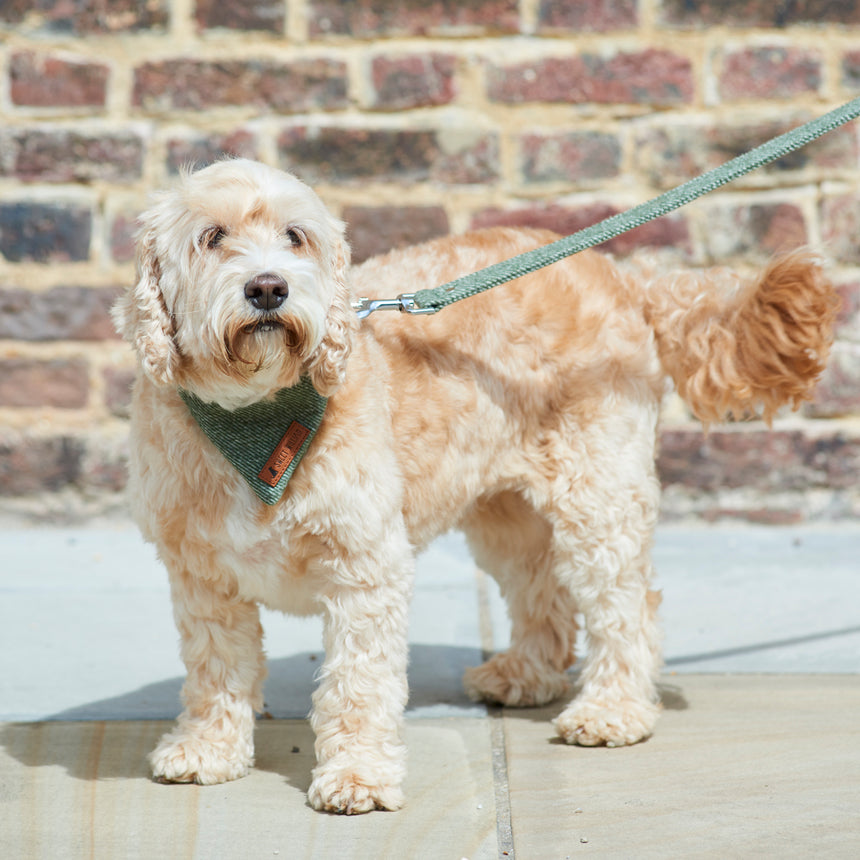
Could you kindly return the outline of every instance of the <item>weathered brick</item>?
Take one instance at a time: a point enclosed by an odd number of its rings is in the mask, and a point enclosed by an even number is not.
[[[529,63],[489,66],[487,77],[488,96],[492,101],[511,104],[530,102],[624,104],[642,104],[666,106],[690,103],[695,89],[692,66],[688,59],[669,51],[653,49],[638,52],[621,52],[609,57],[588,54],[571,57],[549,58]]]
[[[835,489],[856,487],[860,481],[860,438],[849,437],[840,432],[812,437],[799,430],[770,430],[744,427],[738,430],[712,430],[706,435],[700,430],[668,429],[662,430],[658,469],[664,487],[674,485],[695,489],[701,492],[711,492],[724,488],[745,488],[768,492],[801,491],[811,488]]]
[[[853,343],[842,343],[837,341],[834,346],[826,368],[815,390],[813,401],[804,407],[804,413],[814,418],[829,418],[860,413],[860,345]]]
[[[131,392],[135,377],[134,371],[125,369],[109,368],[104,371],[103,376],[105,387],[105,404],[113,415],[124,418],[128,417],[130,412]]]
[[[119,263],[131,262],[135,257],[136,234],[138,226],[136,216],[126,213],[121,213],[114,216],[110,223],[109,239],[110,256],[113,261]]]
[[[860,2],[856,0],[707,0],[703,2],[692,2],[688,0],[661,0],[660,22],[666,25],[697,29],[717,25],[737,27],[783,27],[795,24],[822,23],[853,24],[860,23]]]
[[[261,31],[279,33],[283,31],[285,19],[285,7],[282,0],[211,0],[195,0],[195,19],[199,29],[223,28],[246,31]]]
[[[89,386],[88,366],[85,361],[72,359],[44,361],[24,358],[2,358],[0,362],[0,407],[35,407],[82,408],[87,405]]]
[[[278,144],[283,166],[298,173],[309,183],[331,182],[374,179],[378,181],[413,182],[432,180],[454,184],[467,184],[487,181],[498,175],[498,144],[495,136],[469,130],[407,130],[297,127],[285,130],[279,137]]]
[[[120,289],[76,287],[55,287],[43,292],[31,292],[27,290],[10,288],[0,289],[0,339],[6,339],[38,342],[72,340],[94,341],[111,340],[118,338],[109,315],[110,308],[120,293]]]
[[[10,97],[13,105],[32,107],[81,108],[104,108],[110,71],[107,65],[82,59],[72,59],[35,53],[31,51],[19,51],[12,54],[9,63],[9,75]]]
[[[117,33],[163,29],[168,22],[168,0],[86,0],[12,0],[5,0],[0,7],[0,22],[17,26],[21,29],[56,34],[72,34],[77,35]]]
[[[821,233],[829,253],[842,263],[853,264],[860,264],[860,200],[855,192],[825,197],[821,205]]]
[[[729,160],[800,124],[800,118],[792,121],[774,120],[757,123],[733,125],[720,122],[677,122],[649,125],[638,129],[635,136],[634,157],[636,170],[644,173],[651,184],[658,187],[670,187],[692,178]],[[807,169],[829,170],[854,169],[860,154],[857,136],[851,126],[842,126],[806,146],[756,171],[752,178],[762,175],[777,176]]]
[[[167,144],[167,164],[169,172],[176,175],[182,167],[200,168],[226,157],[240,157],[254,159],[260,157],[256,137],[252,132],[240,129],[228,134],[220,134],[200,135],[183,138],[171,138]]]
[[[44,438],[0,438],[0,496],[23,496],[45,491],[57,491],[75,484],[79,478],[84,452],[84,446],[81,440],[64,436]]]
[[[377,109],[394,110],[442,105],[451,102],[456,94],[454,79],[455,69],[455,56],[446,54],[414,54],[409,56],[395,57],[381,56],[373,58],[371,66],[371,78],[374,90],[373,107]]]
[[[104,492],[117,493],[123,490],[127,483],[127,473],[128,457],[127,444],[117,444],[117,440],[88,440],[81,466],[81,472],[78,483],[84,492]]]
[[[430,3],[425,0],[400,0],[396,3],[389,0],[309,0],[310,35],[317,36],[332,34],[366,38],[385,36],[422,35],[440,33],[472,34],[515,33],[519,31],[520,19],[517,0],[440,0]]]
[[[288,113],[313,110],[331,110],[345,107],[347,103],[347,71],[344,63],[323,58],[296,61],[286,64],[264,61],[248,61],[228,60],[218,62],[178,59],[147,63],[134,70],[133,105],[146,111],[203,110],[220,107],[242,107],[250,109]]]
[[[491,208],[478,213],[473,217],[471,225],[475,229],[494,226],[521,226],[553,230],[562,236],[571,235],[618,213],[619,209],[608,204],[594,204],[575,209],[566,208],[558,205],[537,205],[510,210]],[[626,255],[640,247],[657,248],[675,248],[687,254],[691,253],[691,240],[685,215],[677,214],[655,220],[636,228],[601,245],[601,249],[620,255]]]
[[[353,263],[357,263],[392,249],[414,244],[449,233],[449,222],[444,209],[437,206],[389,206],[371,207],[351,206],[345,208],[342,215],[347,224],[347,233],[352,252]]]
[[[520,161],[523,177],[528,182],[542,182],[565,181],[580,182],[610,178],[618,175],[621,161],[621,146],[617,135],[598,132],[569,132],[552,134],[525,134],[520,141]]]
[[[724,58],[723,67],[719,77],[719,92],[722,99],[730,101],[751,98],[785,99],[808,93],[817,92],[821,86],[823,75],[821,56],[816,52],[798,48],[778,46],[763,46],[730,51]]]
[[[842,74],[842,85],[855,92],[860,91],[860,50],[848,51],[843,58],[841,66]]]
[[[439,151],[434,163],[431,177],[434,181],[454,185],[460,184],[489,183],[497,179],[500,171],[498,135],[477,130],[460,128],[446,128],[439,131],[436,136],[436,142]]]
[[[619,29],[632,28],[638,25],[638,13],[636,0],[541,0],[538,11],[538,32],[572,31],[576,33],[583,32],[602,32]]]
[[[860,343],[860,282],[839,283],[836,288],[839,296],[840,306],[837,322],[836,334],[837,338]]]
[[[10,262],[34,261],[41,262],[82,261],[88,259],[92,225],[92,212],[88,209],[71,205],[18,202],[0,204],[0,253]]]
[[[732,205],[728,206],[714,205],[707,209],[707,230],[704,240],[704,246],[709,259],[720,262],[728,258],[741,256],[761,263],[765,262],[775,254],[792,250],[807,244],[809,240],[805,218],[801,208],[789,202]]]
[[[0,161],[0,175],[7,175],[26,181],[85,183],[95,181],[102,181],[120,184],[134,183],[142,176],[145,142],[133,132],[93,134],[63,130],[36,129],[18,129],[6,133],[0,132],[0,142],[6,151]]]

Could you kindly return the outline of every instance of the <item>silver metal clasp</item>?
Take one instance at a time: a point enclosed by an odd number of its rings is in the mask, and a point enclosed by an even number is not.
[[[351,304],[360,319],[364,319],[374,312],[381,310],[396,310],[414,315],[433,314],[439,309],[431,307],[424,308],[417,305],[414,299],[414,293],[404,293],[393,299],[370,299],[363,296]]]

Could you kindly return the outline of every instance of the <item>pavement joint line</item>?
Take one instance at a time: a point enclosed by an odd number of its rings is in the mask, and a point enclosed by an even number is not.
[[[496,823],[497,850],[500,860],[514,860],[515,856],[509,786],[504,718],[503,707],[495,705],[485,705],[490,732],[492,769]],[[475,578],[478,600],[479,630],[483,660],[489,660],[494,651],[494,638],[488,586],[489,578],[480,568],[475,567]]]

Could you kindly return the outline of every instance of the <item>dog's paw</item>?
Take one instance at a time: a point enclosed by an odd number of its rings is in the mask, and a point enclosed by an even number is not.
[[[154,780],[167,783],[196,783],[202,785],[213,785],[237,779],[246,775],[253,762],[253,748],[246,743],[229,744],[223,740],[213,741],[185,732],[177,731],[164,736],[149,758]]]
[[[660,712],[659,705],[629,701],[607,703],[575,701],[554,720],[554,725],[560,737],[570,744],[585,746],[602,746],[614,747],[635,744],[650,736]]]
[[[315,810],[351,815],[365,813],[377,809],[394,811],[403,807],[404,797],[399,782],[388,782],[384,781],[372,782],[362,777],[353,769],[321,765],[314,769],[312,782],[308,794],[308,801]]]
[[[514,707],[530,707],[544,705],[569,692],[570,684],[566,674],[546,666],[538,666],[530,660],[506,652],[497,654],[480,666],[467,669],[464,675],[464,687],[468,695],[475,701],[487,701]]]

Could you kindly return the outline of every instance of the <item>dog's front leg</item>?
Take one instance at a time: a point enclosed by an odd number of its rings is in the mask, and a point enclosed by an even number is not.
[[[223,581],[197,579],[183,568],[174,568],[168,563],[176,624],[181,636],[181,655],[188,671],[182,694],[185,707],[173,731],[165,735],[149,758],[155,779],[166,782],[195,782],[203,785],[220,783],[244,776],[253,762],[254,711],[262,709],[262,684],[265,673],[258,605],[239,599]]]
[[[405,775],[405,746],[401,737],[402,717],[408,695],[406,678],[408,605],[411,590],[413,561],[403,539],[392,564],[392,553],[384,548],[376,555],[334,563],[329,588],[324,598],[324,634],[326,658],[314,697],[311,724],[315,733],[317,763],[308,795],[310,804],[317,809],[350,814],[367,812],[376,808],[395,810],[403,805],[402,781]]]

